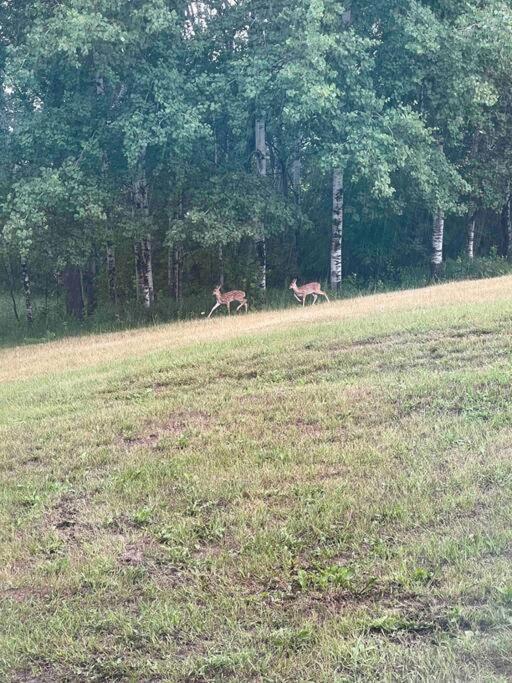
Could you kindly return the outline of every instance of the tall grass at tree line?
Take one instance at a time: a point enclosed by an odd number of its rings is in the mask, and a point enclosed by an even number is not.
[[[178,304],[165,293],[160,293],[152,310],[147,312],[134,300],[128,300],[120,303],[117,309],[103,300],[100,292],[99,302],[94,313],[80,321],[66,315],[63,294],[47,298],[34,294],[34,321],[30,326],[26,323],[24,315],[24,301],[20,291],[15,295],[20,322],[15,321],[11,296],[6,292],[0,292],[0,346],[24,343],[38,343],[68,336],[131,329],[150,324],[159,324],[175,320],[188,320],[207,315],[214,302],[209,287],[205,287],[203,293],[185,297]],[[344,298],[425,286],[429,283],[429,277],[424,268],[401,269],[394,279],[385,281],[372,279],[362,280],[353,274],[347,274],[340,297]],[[476,279],[494,277],[512,272],[512,265],[501,257],[480,257],[470,261],[466,259],[447,260],[442,281],[453,281],[471,278]],[[272,310],[291,307],[298,305],[287,289],[269,289],[263,299],[258,291],[249,296],[251,310]],[[222,309],[215,312],[215,316],[222,315],[226,312]]]

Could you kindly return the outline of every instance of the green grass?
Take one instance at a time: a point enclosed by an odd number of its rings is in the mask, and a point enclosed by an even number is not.
[[[469,305],[450,299],[453,289],[435,288],[436,305],[400,310],[400,294],[344,319],[344,302],[288,313],[278,325],[278,313],[259,314],[262,332],[244,332],[242,317],[236,330],[220,340],[191,339],[188,346],[117,359],[101,358],[78,369],[66,369],[55,352],[55,367],[0,384],[0,599],[0,679],[12,681],[481,681],[508,681],[512,675],[512,299],[480,284],[480,301]],[[503,288],[512,294],[512,279],[503,279]],[[210,329],[218,331],[225,321],[217,320]],[[31,349],[19,349],[30,360]]]

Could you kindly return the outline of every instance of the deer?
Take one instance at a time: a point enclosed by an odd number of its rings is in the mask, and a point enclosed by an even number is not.
[[[222,305],[226,305],[228,310],[228,314],[230,314],[230,305],[232,301],[238,301],[239,305],[236,310],[237,313],[244,306],[247,313],[248,305],[245,292],[240,290],[233,290],[225,293],[221,293],[221,284],[214,288],[212,293],[216,298],[216,302],[207,317],[210,318],[212,312]]]
[[[291,283],[289,288],[293,290],[294,296],[300,304],[301,300],[304,307],[306,298],[310,293],[313,297],[313,305],[315,304],[319,295],[324,296],[328,302],[330,301],[326,293],[322,291],[320,283],[316,282],[312,282],[304,285],[300,287],[297,286],[297,280],[293,279]]]

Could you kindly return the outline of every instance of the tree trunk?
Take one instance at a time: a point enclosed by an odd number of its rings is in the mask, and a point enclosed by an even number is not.
[[[255,121],[255,141],[257,168],[258,174],[263,177],[267,175],[267,150],[266,141],[265,118],[263,116]],[[256,240],[256,251],[258,267],[258,284],[260,289],[265,291],[267,286],[267,253],[265,231],[263,224],[260,228],[260,232]]]
[[[107,277],[109,298],[114,305],[117,305],[117,288],[116,267],[115,252],[112,244],[108,244],[106,252]]]
[[[343,221],[344,217],[343,212],[344,195],[343,184],[343,171],[340,169],[335,169],[333,173],[332,198],[332,219],[331,240],[330,263],[330,285],[333,290],[339,293],[342,283],[342,250],[343,228]]]
[[[22,256],[21,263],[21,271],[23,286],[25,300],[26,318],[28,323],[31,324],[33,321],[33,308],[32,301],[31,286],[27,263],[26,259]]]
[[[255,145],[257,168],[258,175],[262,176],[266,176],[267,172],[267,155],[266,136],[265,119],[263,114],[262,118],[256,119],[255,126]]]
[[[512,262],[512,195],[509,187],[507,196],[507,200],[504,206],[503,213],[503,236],[504,250],[503,250],[505,258],[510,262]]]
[[[219,277],[218,276],[219,285],[222,287],[224,284],[225,275],[224,270],[224,260],[223,247],[221,243],[218,247],[218,251]]]
[[[104,79],[103,75],[99,72],[97,72],[95,76],[95,83],[96,95],[99,96],[103,96],[105,93],[105,86]]]
[[[181,245],[177,244],[172,248],[171,267],[171,290],[173,298],[178,302],[182,300],[182,282],[183,260],[183,249]]]
[[[475,235],[476,217],[476,212],[470,218],[468,223],[467,234],[467,256],[470,260],[474,258]]]
[[[84,305],[82,293],[82,286],[80,270],[76,267],[69,267],[64,271],[63,278],[63,283],[66,289],[66,310],[67,314],[74,317],[79,320],[83,320]]]
[[[150,303],[153,304],[155,299],[153,278],[152,255],[152,246],[150,234],[145,236],[142,241],[145,269],[146,269],[149,291],[150,299]]]
[[[13,311],[15,317],[18,324],[20,321],[15,295],[15,285],[10,260],[8,255],[6,255],[3,260],[4,260],[4,267],[7,275],[10,295],[12,301]]]
[[[137,273],[138,291],[142,296],[142,300],[144,308],[149,309],[152,303],[150,289],[146,259],[145,257],[143,240],[137,240],[135,244],[136,269]]]
[[[149,309],[154,301],[153,272],[152,267],[151,236],[148,234],[136,242],[135,247],[137,279],[142,297],[144,307]],[[133,199],[135,216],[140,217],[141,221],[148,227],[149,219],[149,212],[148,189],[145,172],[143,168],[139,171],[138,176],[133,186]],[[142,158],[141,166],[144,163]]]
[[[443,248],[444,230],[445,216],[443,208],[438,207],[435,213],[433,223],[432,247],[431,262],[431,277],[435,280],[440,277],[443,261]]]
[[[87,316],[91,316],[96,307],[95,276],[96,278],[96,263],[94,259],[91,259],[84,271],[82,273],[83,294],[86,304],[86,310]]]
[[[301,159],[297,158],[293,160],[291,168],[291,180],[294,193],[295,197],[295,201],[297,205],[301,205],[301,195],[300,191],[301,173]]]
[[[297,277],[298,273],[299,249],[299,239],[301,224],[301,218],[300,209],[302,200],[301,191],[301,179],[302,167],[300,158],[297,157],[292,161],[291,168],[290,179],[294,202],[298,210],[298,217],[297,224],[291,229],[289,239],[289,246],[288,269],[285,275],[290,275]],[[286,278],[284,286],[288,286],[288,282]]]
[[[263,234],[256,240],[256,250],[258,265],[258,285],[261,290],[265,291],[267,286],[267,255],[266,240]]]
[[[135,278],[136,301],[140,302],[141,291],[140,286],[139,257],[139,241],[134,241],[134,256]]]
[[[169,296],[172,297],[173,295],[173,250],[170,246],[167,253],[167,291]]]

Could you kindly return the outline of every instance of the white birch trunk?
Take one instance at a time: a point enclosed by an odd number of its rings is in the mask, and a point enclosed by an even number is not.
[[[144,308],[149,309],[151,306],[151,297],[148,276],[147,264],[145,257],[144,240],[137,240],[135,244],[136,267],[139,293],[142,297],[142,301]]]
[[[136,299],[139,303],[141,294],[140,283],[139,258],[139,242],[135,240],[134,245],[134,255],[135,277]]]
[[[437,279],[440,274],[443,262],[443,252],[444,230],[445,216],[443,208],[438,207],[435,213],[433,223],[432,245],[431,264],[431,274],[433,279]]]
[[[21,263],[21,269],[23,288],[25,300],[26,319],[30,325],[33,321],[33,311],[31,290],[31,286],[27,263],[26,259],[22,256]]]
[[[257,119],[255,125],[255,141],[257,168],[258,174],[263,177],[267,174],[267,152],[266,139],[265,120],[263,116]],[[264,226],[261,226],[260,233],[256,239],[256,249],[258,265],[258,285],[261,290],[265,291],[267,284],[267,264],[266,241]]]
[[[476,222],[476,214],[473,214],[470,219],[468,223],[467,236],[467,257],[472,260],[474,257],[475,230]]]
[[[154,284],[153,279],[152,256],[152,251],[151,236],[147,235],[142,241],[144,258],[144,263],[147,275],[148,288],[149,288],[150,303],[153,304],[154,302]]]
[[[264,117],[255,120],[255,146],[256,156],[258,175],[262,176],[266,176],[267,172],[267,156],[266,135],[265,120]]]
[[[343,189],[343,171],[340,169],[335,169],[333,173],[332,198],[332,220],[331,239],[330,262],[330,286],[334,291],[339,292],[341,288],[342,280],[342,250],[343,228],[343,204],[344,200]]]
[[[505,256],[508,261],[512,263],[512,195],[510,189],[510,184],[509,182],[507,197],[507,201],[505,207],[505,236]]]
[[[154,301],[153,273],[152,268],[151,238],[148,233],[144,238],[138,240],[135,246],[137,278],[144,307],[149,309]],[[142,170],[134,183],[133,190],[133,196],[135,212],[147,226],[149,215],[148,188],[144,170]]]

